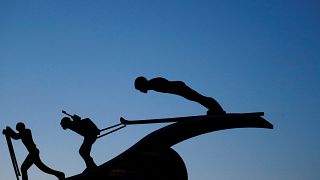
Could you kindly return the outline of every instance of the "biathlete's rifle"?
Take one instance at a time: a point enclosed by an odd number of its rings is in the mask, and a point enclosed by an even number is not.
[[[119,130],[125,127],[126,127],[126,125],[122,123],[120,123],[106,128],[100,129],[99,128],[100,132],[101,132],[114,128],[115,128],[117,129],[114,129],[110,131],[98,136],[97,138],[100,138],[107,135]],[[62,113],[67,115],[71,117],[75,117],[74,116],[80,117],[76,115],[72,115],[63,110]],[[115,127],[119,127],[117,128]]]
[[[13,166],[17,180],[19,180],[19,176],[21,176],[17,162],[15,154],[12,143],[11,139],[9,135],[5,134],[6,139],[9,151]],[[6,131],[8,130],[3,130]]]
[[[72,117],[70,118],[76,117],[78,117],[81,118],[75,114],[73,115],[72,115],[63,110],[62,109],[62,113],[66,115]]]

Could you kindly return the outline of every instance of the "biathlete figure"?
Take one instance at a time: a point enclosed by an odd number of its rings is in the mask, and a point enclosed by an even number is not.
[[[46,173],[51,174],[55,176],[60,180],[65,179],[65,174],[61,172],[52,169],[46,166],[41,160],[39,154],[40,153],[36,146],[36,145],[33,140],[31,131],[30,129],[26,129],[25,124],[21,122],[18,122],[16,126],[16,131],[17,129],[18,133],[14,132],[10,127],[5,127],[7,128],[3,130],[3,134],[7,135],[13,139],[17,140],[21,139],[23,144],[24,144],[27,149],[29,153],[24,161],[21,166],[22,178],[22,180],[28,180],[28,176],[27,172],[30,167],[34,164],[41,170]]]
[[[218,102],[214,99],[211,97],[207,97],[200,94],[186,85],[184,82],[180,81],[170,81],[164,78],[160,77],[155,78],[148,80],[145,77],[141,76],[135,79],[135,88],[140,91],[144,93],[148,93],[148,90],[152,90],[157,92],[173,94],[181,96],[191,101],[197,102],[208,109],[207,114],[207,115],[224,114],[225,114],[225,112]]]
[[[93,143],[96,141],[97,137],[100,133],[100,131],[97,127],[89,118],[81,119],[82,118],[76,115],[74,115],[70,117],[72,118],[67,117],[63,117],[60,124],[64,130],[69,129],[75,132],[84,137],[84,139],[79,151],[80,156],[84,159],[86,166],[85,172],[86,171],[90,170],[97,167],[97,166],[90,154],[92,147]]]

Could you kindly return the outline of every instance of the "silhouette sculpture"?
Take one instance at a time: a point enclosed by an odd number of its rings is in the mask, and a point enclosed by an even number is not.
[[[64,130],[69,129],[75,132],[84,137],[84,139],[79,151],[80,156],[84,159],[86,166],[85,172],[86,171],[90,170],[97,167],[97,166],[90,154],[92,147],[93,143],[95,142],[97,138],[100,133],[100,131],[94,123],[88,118],[82,119],[77,115],[71,115],[65,112],[66,111],[61,111],[65,114],[71,117],[71,119],[68,117],[63,117],[60,124]]]
[[[17,129],[18,133],[14,132],[10,127],[5,127],[7,128],[3,130],[3,134],[13,139],[17,140],[21,139],[23,143],[27,149],[29,153],[24,161],[21,166],[22,180],[28,180],[28,176],[27,172],[30,167],[34,164],[41,170],[46,173],[51,174],[55,176],[60,180],[64,179],[65,177],[64,173],[54,170],[46,166],[41,160],[39,154],[40,153],[36,146],[36,145],[33,140],[31,131],[30,129],[26,129],[25,124],[21,122],[18,122],[16,126],[16,131]],[[18,175],[19,177],[19,171],[17,171],[17,164],[14,159],[13,161],[17,179],[19,180]],[[12,145],[11,143],[11,148],[9,144],[8,144],[11,157],[13,157],[13,150]],[[12,141],[8,141],[9,143]]]
[[[192,101],[197,102],[208,109],[207,113],[208,115],[219,114],[225,114],[225,112],[218,102],[214,99],[211,97],[207,97],[200,94],[186,85],[184,82],[180,81],[170,81],[164,78],[160,77],[155,78],[148,80],[145,77],[141,76],[135,79],[135,88],[140,91],[144,93],[148,93],[148,90],[152,90],[157,92],[173,94],[181,96],[187,99]]]
[[[168,118],[158,119],[128,120],[122,117],[120,119],[120,123],[100,130],[89,118],[82,119],[77,115],[71,115],[62,110],[62,112],[70,117],[63,117],[60,123],[63,129],[69,129],[79,134],[85,138],[80,148],[79,152],[86,164],[87,168],[80,174],[65,179],[68,180],[90,180],[88,179],[100,180],[188,180],[188,175],[186,166],[183,160],[177,152],[172,147],[174,145],[196,136],[216,131],[237,128],[262,128],[273,129],[273,125],[263,118],[265,112],[241,113],[226,113],[216,100],[210,97],[203,96],[189,87],[181,81],[169,81],[161,77],[154,78],[149,80],[142,76],[135,79],[135,88],[140,91],[146,93],[150,90],[178,95],[192,101],[197,102],[208,109],[207,115],[191,116]],[[90,153],[93,143],[99,138],[123,128],[128,125],[149,124],[152,123],[171,123],[155,131],[146,136],[122,153],[109,161],[97,166],[90,155]],[[18,135],[8,127],[2,132],[6,135],[18,140],[20,137],[30,153],[21,168],[23,177],[23,180],[27,179],[26,172],[33,162],[42,170],[48,173],[56,175],[60,179],[64,178],[64,174],[50,169],[41,162],[39,156],[39,151],[32,140],[31,131],[25,128],[23,122],[17,125]],[[14,168],[18,178],[17,164],[14,159],[13,147],[10,151],[10,144],[9,139],[8,144]],[[113,128],[117,128],[101,135],[100,132]]]

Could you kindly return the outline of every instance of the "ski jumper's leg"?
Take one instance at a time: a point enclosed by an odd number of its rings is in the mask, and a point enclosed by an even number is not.
[[[172,91],[173,89],[173,94],[179,95],[191,101],[197,102],[208,109],[211,113],[223,113],[224,111],[223,109],[217,101],[211,97],[207,97],[200,94],[186,85],[184,82],[180,81],[173,81],[172,84],[173,86]]]
[[[90,154],[92,147],[93,143],[96,141],[96,137],[84,137],[84,139],[83,143],[80,148],[79,151],[79,153],[84,160],[88,169],[92,168],[97,167],[97,166],[93,160],[93,159],[90,155]]]

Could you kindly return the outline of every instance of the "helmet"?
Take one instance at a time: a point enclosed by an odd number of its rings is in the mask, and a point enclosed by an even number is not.
[[[18,124],[17,122],[16,129],[19,131],[21,131],[25,129],[25,124],[21,122],[19,122]]]
[[[62,118],[62,119],[60,123],[60,125],[61,125],[63,129],[67,129],[69,126],[71,122],[71,119],[69,117],[66,117]]]

